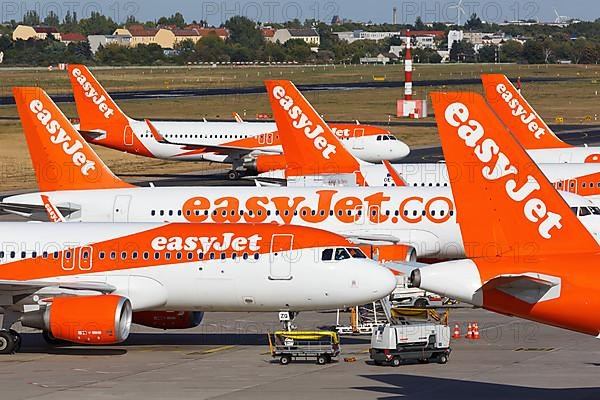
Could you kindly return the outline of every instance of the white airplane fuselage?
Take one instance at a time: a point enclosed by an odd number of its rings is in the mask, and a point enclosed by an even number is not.
[[[449,258],[464,256],[464,246],[454,210],[453,196],[449,187],[395,187],[325,188],[263,187],[258,193],[255,187],[147,187],[135,188],[48,192],[17,195],[4,198],[2,202],[43,205],[41,195],[46,195],[55,207],[71,208],[72,212],[65,216],[66,220],[76,222],[180,222],[267,223],[290,224],[321,228],[347,237],[375,241],[390,241],[413,246],[418,257]],[[580,201],[578,195],[575,200],[567,200],[571,203]],[[594,223],[592,230],[598,230]]]

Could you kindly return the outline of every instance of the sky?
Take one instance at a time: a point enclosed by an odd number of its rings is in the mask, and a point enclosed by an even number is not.
[[[79,16],[87,16],[92,11],[99,11],[121,23],[130,14],[143,21],[152,20],[178,12],[182,12],[187,21],[198,20],[206,20],[213,25],[218,25],[234,15],[244,15],[259,22],[280,22],[296,18],[302,20],[312,18],[329,22],[334,15],[355,21],[380,23],[385,22],[392,22],[392,8],[397,7],[397,23],[413,23],[417,16],[421,16],[424,21],[446,21],[457,22],[457,10],[453,7],[459,0],[440,0],[436,1],[424,0],[407,1],[391,0],[257,0],[221,1],[165,0],[143,0],[45,1],[17,0],[12,1],[0,0],[1,8],[0,21],[19,20],[26,10],[34,9],[44,16],[52,9],[62,18],[67,10],[76,11]],[[556,19],[555,8],[560,16],[585,20],[594,20],[600,17],[600,0],[494,0],[462,0],[461,24],[473,12],[477,13],[482,19],[491,22],[502,22],[506,20],[527,19],[536,19],[542,21],[552,21]]]

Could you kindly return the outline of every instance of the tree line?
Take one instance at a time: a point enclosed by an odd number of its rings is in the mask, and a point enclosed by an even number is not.
[[[465,41],[455,42],[450,50],[450,62],[492,62],[553,63],[568,60],[574,63],[597,63],[600,59],[600,20],[570,24],[564,28],[545,25],[534,26],[485,24],[474,13],[461,27],[438,24],[428,29],[418,17],[414,24],[395,25],[389,24],[362,24],[350,22],[333,26],[313,20],[300,21],[296,19],[280,24],[270,24],[275,28],[315,28],[320,36],[319,52],[311,51],[310,45],[299,39],[288,41],[284,44],[270,42],[264,38],[255,22],[243,16],[233,16],[221,26],[228,29],[230,36],[225,41],[215,35],[209,35],[195,42],[188,40],[176,44],[174,49],[167,51],[154,44],[131,47],[108,45],[99,49],[94,56],[87,42],[65,44],[55,40],[50,36],[44,40],[12,41],[11,33],[18,24],[54,26],[61,32],[77,32],[85,36],[93,34],[112,34],[119,25],[109,17],[93,12],[89,17],[79,19],[76,13],[67,12],[62,21],[53,11],[42,19],[35,11],[28,11],[21,21],[9,21],[0,26],[0,51],[4,52],[3,64],[42,66],[63,62],[68,63],[86,63],[92,65],[180,65],[203,62],[282,62],[291,61],[303,63],[358,63],[360,58],[388,52],[391,45],[400,45],[400,38],[394,37],[380,41],[360,40],[349,43],[338,38],[335,32],[359,29],[371,31],[399,31],[407,29],[420,30],[440,30],[461,29],[466,31],[503,32],[514,37],[526,37],[524,44],[514,40],[508,40],[498,46],[488,45],[475,50],[473,45]],[[165,26],[185,27],[188,23],[180,12],[167,17],[162,17],[155,21],[140,22],[130,15],[124,25],[141,24],[148,27]],[[413,51],[415,62],[436,63],[443,59],[434,49],[415,49]],[[438,47],[442,49],[446,47],[446,38],[436,39]],[[192,21],[194,25],[206,26],[205,21]]]

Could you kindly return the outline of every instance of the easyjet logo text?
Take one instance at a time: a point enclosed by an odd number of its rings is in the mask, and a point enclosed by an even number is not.
[[[322,155],[325,159],[330,159],[331,155],[336,153],[336,147],[334,144],[330,144],[324,136],[322,136],[325,130],[320,124],[315,125],[315,124],[303,111],[299,106],[294,104],[294,99],[291,97],[286,95],[286,92],[284,88],[280,86],[275,86],[272,91],[273,97],[277,100],[279,105],[287,112],[292,121],[292,127],[302,131],[305,136],[312,141],[312,143],[316,150],[320,151]]]
[[[548,210],[544,201],[532,195],[541,188],[538,181],[533,176],[528,175],[525,183],[519,187],[515,179],[518,174],[518,170],[512,163],[496,142],[490,138],[484,138],[485,130],[479,121],[470,118],[469,109],[463,104],[458,102],[449,105],[445,111],[445,118],[446,122],[457,129],[457,134],[468,147],[472,148],[475,155],[486,166],[482,166],[481,172],[484,178],[491,181],[505,179],[505,190],[509,198],[513,201],[522,204],[524,214],[528,221],[538,224],[538,233],[545,239],[551,238],[550,231],[554,228],[559,229],[563,226],[560,222],[562,217],[558,214]]]
[[[334,127],[331,127],[331,131],[339,138],[349,138],[350,136],[350,129],[346,128],[347,129],[342,129]]]
[[[499,83],[496,87],[496,91],[500,94],[503,100],[511,110],[511,114],[515,117],[533,134],[536,139],[540,139],[546,133],[545,128],[539,126],[536,114],[530,111],[519,101],[518,96],[514,95],[503,83]]]
[[[89,98],[97,107],[100,113],[103,114],[106,119],[108,119],[114,114],[114,110],[107,105],[107,98],[103,94],[101,95],[87,79],[81,72],[81,70],[77,68],[73,68],[72,74],[75,79],[81,87],[84,93],[85,97]]]
[[[173,236],[169,237],[161,236],[156,237],[152,240],[151,245],[153,249],[158,251],[162,250],[173,251],[194,251],[199,250],[205,253],[212,251],[225,251],[229,250],[236,251],[247,251],[256,252],[260,250],[259,241],[263,240],[259,234],[255,234],[249,237],[235,235],[234,233],[223,233],[220,237],[214,236],[187,236],[189,237]]]
[[[58,121],[54,119],[50,111],[46,109],[41,101],[36,99],[30,102],[30,111],[34,114],[36,119],[43,125],[50,136],[50,142],[55,145],[60,146],[60,148],[66,155],[70,157],[73,164],[80,168],[82,174],[86,176],[95,169],[95,162],[90,160],[83,151],[84,146],[80,140],[72,138],[62,127]]]
[[[246,222],[251,223],[270,222],[288,224],[292,223],[313,224],[328,222],[336,222],[346,224],[365,224],[404,223],[415,224],[423,222],[439,224],[447,221],[453,216],[454,208],[452,200],[446,197],[439,196],[428,198],[417,196],[402,197],[394,204],[389,196],[382,192],[375,192],[366,196],[339,196],[337,190],[319,190],[309,199],[303,196],[278,196],[274,197],[262,196],[252,196],[244,200],[234,196],[226,196],[215,198],[199,196],[188,199],[182,206],[182,214],[189,222],[203,222],[208,221],[222,223]]]

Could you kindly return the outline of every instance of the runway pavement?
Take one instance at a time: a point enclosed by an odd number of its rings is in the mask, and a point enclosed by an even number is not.
[[[355,362],[339,361],[320,367],[312,361],[295,362],[287,366],[281,366],[270,357],[265,333],[278,328],[275,314],[221,313],[208,314],[200,327],[175,333],[141,328],[123,345],[100,347],[75,346],[56,348],[47,347],[38,334],[24,334],[23,352],[17,355],[0,357],[0,386],[3,399],[19,400],[32,399],[48,400],[83,399],[89,400],[110,399],[277,399],[427,399],[467,400],[494,399],[600,399],[600,355],[598,339],[479,310],[459,309],[451,312],[451,324],[459,321],[463,335],[467,321],[478,321],[482,338],[478,340],[457,339],[452,342],[452,353],[448,364],[415,364],[393,367],[372,365],[368,358],[369,337],[342,337],[342,357],[355,357]],[[311,329],[320,325],[332,325],[336,315],[324,313],[301,313],[297,320],[299,327]]]
[[[131,100],[188,97],[218,96],[229,95],[239,95],[265,93],[265,87],[261,86],[220,88],[209,87],[205,88],[173,89],[144,90],[136,91],[111,91],[110,95],[115,100]],[[369,81],[297,85],[298,89],[303,92],[310,91],[367,89],[372,88],[398,88],[404,86],[404,81]],[[431,86],[454,85],[481,84],[480,78],[462,78],[460,79],[420,80],[413,82],[413,87],[426,87]],[[531,82],[552,82],[574,80],[580,78],[564,77],[531,77],[522,79],[522,83]],[[72,93],[51,93],[52,99],[56,102],[74,102]],[[14,99],[12,95],[0,96],[0,105],[14,104]]]

